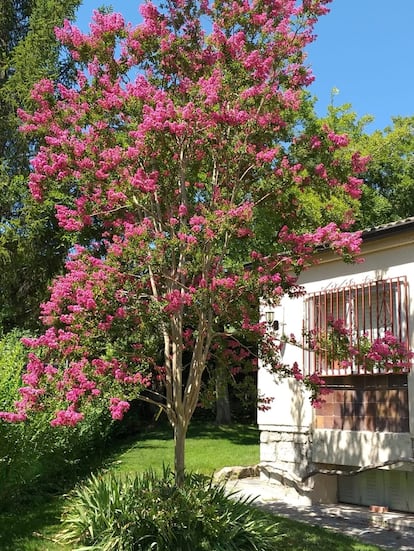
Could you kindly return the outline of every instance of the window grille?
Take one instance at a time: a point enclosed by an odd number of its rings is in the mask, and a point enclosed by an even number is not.
[[[393,370],[381,368],[375,362],[367,360],[365,353],[374,342],[379,342],[387,336],[394,336],[398,342],[398,346],[409,354],[409,334],[408,321],[409,317],[408,286],[406,276],[390,279],[367,282],[362,284],[336,288],[310,294],[305,297],[305,306],[303,331],[304,369],[309,374],[316,372],[327,375],[373,374]],[[398,371],[409,371],[409,366],[405,366]],[[339,333],[332,330],[334,324]],[[343,337],[337,337],[340,332]]]

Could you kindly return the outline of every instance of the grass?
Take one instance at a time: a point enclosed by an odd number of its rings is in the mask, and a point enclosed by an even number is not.
[[[259,433],[257,427],[237,424],[226,427],[221,427],[200,422],[193,422],[189,430],[186,445],[186,470],[210,475],[216,470],[229,465],[252,465],[259,462]],[[174,462],[174,452],[172,430],[168,427],[149,430],[138,438],[130,439],[125,442],[115,456],[113,465],[119,472],[142,472],[150,468],[161,473],[163,464],[173,466]]]
[[[250,465],[258,462],[258,447],[259,435],[256,427],[243,425],[235,425],[228,427],[217,427],[211,424],[194,422],[190,428],[187,441],[186,460],[187,470],[210,474],[215,470],[228,465]],[[54,542],[54,537],[59,529],[60,516],[64,501],[64,496],[40,493],[25,504],[21,504],[14,511],[0,514],[0,551],[70,551],[70,549]],[[141,472],[150,468],[161,472],[163,464],[173,464],[173,445],[171,429],[164,427],[154,427],[136,437],[115,442],[108,454],[109,459],[107,467],[122,472]],[[280,528],[281,540],[275,542],[275,551],[363,551],[381,551],[378,547],[361,543],[343,535],[278,517],[274,517]]]
[[[342,534],[322,528],[305,524],[281,517],[276,517],[279,529],[281,535],[280,542],[275,542],[275,551],[382,551],[379,547],[361,542]]]
[[[64,498],[55,496],[53,497],[43,495],[41,499],[34,500],[32,504],[20,505],[14,512],[0,513],[0,547],[1,551],[63,551],[63,547],[57,544],[52,541],[59,528],[61,511],[63,506]]]

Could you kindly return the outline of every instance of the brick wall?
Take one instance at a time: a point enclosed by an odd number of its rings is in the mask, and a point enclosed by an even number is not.
[[[333,391],[325,397],[326,403],[316,411],[315,422],[315,428],[352,430],[361,431],[409,432],[407,375],[373,375],[359,376],[348,376],[326,377],[327,385]]]

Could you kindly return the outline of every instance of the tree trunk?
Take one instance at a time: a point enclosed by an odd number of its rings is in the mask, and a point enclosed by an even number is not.
[[[182,419],[178,418],[174,426],[174,464],[175,482],[178,487],[182,487],[184,482],[185,466],[185,443],[186,439],[187,427],[185,423]]]
[[[232,423],[230,406],[226,368],[222,365],[220,360],[220,364],[217,366],[216,375],[216,424],[221,425],[228,425]]]

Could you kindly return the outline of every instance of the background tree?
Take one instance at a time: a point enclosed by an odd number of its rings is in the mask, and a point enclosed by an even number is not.
[[[369,227],[409,217],[414,215],[414,117],[393,117],[391,126],[387,127],[383,130],[378,130],[370,134],[362,134],[356,145],[361,151],[370,156],[370,162],[364,175],[364,183],[363,194],[361,198],[361,213],[359,221],[360,227]]]
[[[37,324],[40,302],[44,299],[48,282],[61,268],[67,249],[63,233],[58,227],[54,215],[54,202],[36,204],[28,191],[27,180],[29,172],[29,159],[38,147],[38,139],[29,139],[17,130],[20,123],[16,113],[18,108],[31,109],[33,105],[30,95],[33,84],[45,76],[55,81],[69,83],[74,77],[72,60],[63,54],[62,48],[54,34],[54,26],[62,24],[64,18],[72,18],[81,0],[2,0],[0,7],[0,254],[0,286],[2,293],[0,308],[0,327],[7,331],[14,327],[32,327]]]
[[[359,236],[343,232],[334,221],[311,232],[296,230],[301,193],[315,193],[328,198],[338,190],[357,198],[361,182],[351,173],[365,169],[365,162],[357,153],[343,163],[335,152],[349,141],[325,125],[316,135],[296,124],[304,87],[313,80],[304,62],[304,47],[313,39],[312,28],[318,16],[326,12],[324,0],[239,2],[218,1],[212,6],[191,0],[171,2],[164,8],[148,2],[141,6],[143,23],[134,28],[126,26],[120,14],[95,13],[90,35],[84,35],[67,21],[57,34],[81,68],[74,89],[42,79],[32,93],[38,107],[33,114],[21,112],[26,130],[45,140],[34,160],[29,188],[38,201],[55,199],[56,186],[66,199],[55,206],[60,227],[75,233],[89,227],[96,239],[84,247],[76,247],[63,275],[55,280],[50,300],[42,308],[45,334],[26,341],[33,348],[16,413],[2,413],[5,420],[24,420],[31,411],[48,406],[48,396],[61,397],[62,409],[53,413],[52,425],[70,425],[82,421],[92,399],[107,400],[113,417],[120,419],[129,406],[127,400],[147,387],[140,397],[163,408],[174,430],[176,481],[183,482],[185,435],[199,398],[203,375],[216,339],[223,340],[223,321],[235,331],[239,340],[253,336],[260,341],[261,354],[277,373],[302,379],[317,400],[320,381],[316,375],[304,378],[296,366],[281,365],[276,346],[258,315],[259,296],[276,304],[283,293],[297,294],[296,275],[312,261],[314,248],[324,243],[349,259],[358,250]],[[152,399],[149,376],[151,370],[164,379],[165,395]],[[162,364],[158,366],[147,336],[158,333],[163,341]],[[272,213],[273,231],[260,232],[264,209]]]
[[[231,328],[223,328],[223,341],[217,338],[212,347],[211,358],[206,369],[208,375],[203,382],[202,393],[200,399],[203,407],[214,411],[216,425],[230,425],[235,418],[253,421],[256,416],[257,409],[261,404],[260,398],[257,393],[257,376],[259,339],[253,338],[251,342],[246,342],[242,337],[242,343]],[[257,336],[253,334],[252,338]]]
[[[361,199],[354,207],[356,223],[355,227],[362,229],[371,227],[412,216],[414,215],[414,117],[393,117],[391,125],[382,130],[368,131],[367,126],[373,121],[373,117],[366,115],[359,119],[349,103],[338,106],[334,106],[333,99],[328,109],[327,116],[320,119],[319,124],[327,124],[338,133],[346,133],[349,138],[349,145],[341,151],[341,155],[348,158],[357,151],[371,159],[362,175],[364,182]],[[315,117],[310,109],[310,119]]]

